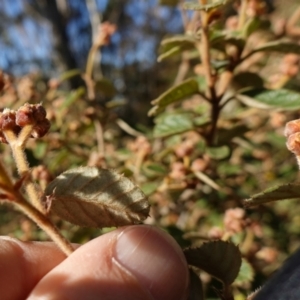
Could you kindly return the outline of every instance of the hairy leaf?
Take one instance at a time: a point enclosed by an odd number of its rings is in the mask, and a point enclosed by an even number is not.
[[[154,128],[154,137],[156,138],[161,137],[165,137],[184,132],[188,131],[193,129],[194,127],[192,120],[191,114],[187,113],[175,113],[171,114],[166,114],[162,116],[161,116],[156,120],[156,124]]]
[[[216,1],[210,0],[211,3],[205,4],[207,5],[202,5],[198,3],[194,2],[185,2],[183,5],[183,9],[190,10],[208,10],[213,9],[217,7],[225,4],[226,2],[226,0],[222,0]]]
[[[157,111],[161,112],[160,111],[167,106],[171,104],[182,100],[189,96],[193,95],[199,91],[198,83],[196,79],[192,78],[190,78],[179,84],[174,87],[171,88],[165,92],[160,96],[151,102],[155,106],[149,111],[149,115],[152,116],[158,113],[157,112]]]
[[[248,106],[266,109],[274,108],[288,110],[298,110],[300,107],[300,93],[291,90],[283,89],[274,90],[270,90],[259,88],[260,89],[255,89],[244,92],[236,97]]]
[[[146,219],[149,213],[149,204],[144,193],[134,184],[128,178],[124,177],[113,170],[104,169],[100,169],[93,167],[80,167],[66,171],[53,180],[47,187],[44,194],[45,202],[49,202],[51,211],[63,219],[79,226],[98,227],[103,227],[120,226],[138,223]]]
[[[239,248],[230,242],[225,242],[220,240],[202,244],[200,247],[194,248],[190,248],[183,250],[188,264],[199,268],[210,274],[221,281],[226,285],[230,285],[234,281],[237,276],[239,272],[242,260],[241,255]]]
[[[272,187],[260,193],[259,193],[244,201],[244,205],[247,207],[258,205],[270,202],[279,200],[296,199],[300,199],[300,185],[298,184],[286,184],[278,186]]]

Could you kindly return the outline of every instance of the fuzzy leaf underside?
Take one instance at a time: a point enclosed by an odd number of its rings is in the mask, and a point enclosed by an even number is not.
[[[69,170],[61,174],[48,185],[44,194],[44,199],[50,200],[50,210],[61,218],[78,226],[96,227],[100,228],[104,227],[121,226],[139,223],[148,217],[149,211],[149,204],[144,193],[134,184],[128,178],[124,177],[113,170],[104,169],[100,169],[93,167],[81,167]]]

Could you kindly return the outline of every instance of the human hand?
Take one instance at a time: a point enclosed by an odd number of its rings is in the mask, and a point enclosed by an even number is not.
[[[60,299],[85,300],[99,299],[106,300],[110,299],[173,300],[187,299],[188,289],[188,270],[186,261],[180,248],[174,240],[166,233],[152,226],[143,225],[123,227],[101,236],[81,246],[66,259],[63,253],[51,242],[23,242],[7,237],[0,237],[0,300],[39,299],[47,300]]]

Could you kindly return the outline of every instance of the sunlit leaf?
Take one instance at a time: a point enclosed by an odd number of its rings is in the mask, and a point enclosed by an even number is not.
[[[154,128],[154,137],[157,138],[165,137],[184,132],[188,131],[193,129],[194,127],[192,119],[191,114],[187,113],[175,113],[171,114],[166,114],[157,119],[156,122],[157,122]]]
[[[191,269],[189,269],[190,277],[189,293],[188,300],[204,300],[204,293],[202,283],[200,277]]]
[[[157,61],[160,62],[167,58],[169,58],[177,54],[180,54],[181,53],[181,49],[180,46],[176,46],[170,49],[158,56]]]
[[[183,9],[190,10],[208,10],[213,9],[222,5],[226,4],[226,1],[228,0],[223,0],[215,1],[211,0],[210,3],[209,3],[205,5],[200,4],[196,2],[185,2],[183,5]]]
[[[265,109],[275,108],[287,110],[298,110],[300,107],[300,93],[291,90],[283,89],[271,90],[261,88],[255,89],[244,92],[236,97],[245,104],[249,106]]]
[[[134,184],[128,178],[124,177],[113,170],[104,169],[100,169],[93,167],[81,167],[69,170],[56,177],[47,187],[44,194],[45,203],[49,205],[51,211],[63,219],[79,226],[98,227],[103,227],[120,226],[139,223],[145,219],[149,213],[149,204],[144,193]]]
[[[190,96],[198,92],[199,90],[198,84],[197,80],[193,78],[189,78],[183,82],[169,89],[156,99],[154,99],[151,103],[157,107],[156,111],[154,108],[150,111],[149,110],[149,115],[152,116],[162,109],[171,104],[182,100],[189,96]]]
[[[296,199],[300,199],[300,185],[298,184],[285,184],[278,186],[272,187],[260,193],[259,193],[244,201],[244,205],[247,207],[263,204],[279,200]]]
[[[159,50],[160,55],[158,57],[158,62],[162,61],[164,59],[180,53],[184,50],[192,49],[195,48],[195,44],[196,40],[194,37],[187,35],[174,35],[176,36],[168,37],[162,40]]]
[[[200,247],[194,248],[189,248],[184,250],[184,253],[187,260],[188,264],[199,268],[210,274],[221,281],[226,285],[230,285],[234,281],[237,276],[239,272],[242,260],[240,251],[238,247],[231,243],[219,240],[202,244]]]

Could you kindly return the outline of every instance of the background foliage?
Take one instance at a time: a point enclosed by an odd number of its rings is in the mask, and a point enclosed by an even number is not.
[[[238,244],[243,256],[242,268],[233,286],[235,299],[242,299],[262,284],[290,253],[299,247],[299,207],[297,201],[283,201],[247,209],[243,208],[243,200],[271,186],[297,181],[297,162],[286,148],[283,130],[286,122],[299,117],[300,100],[299,87],[299,23],[291,24],[294,1],[288,6],[281,2],[249,1],[241,26],[241,3],[232,1],[210,12],[209,31],[211,77],[219,94],[209,94],[209,84],[199,38],[201,28],[192,12],[181,10],[181,1],[35,1],[13,1],[1,1],[2,26],[0,65],[5,72],[15,76],[1,75],[4,88],[1,98],[0,108],[17,108],[25,102],[38,103],[42,101],[47,110],[47,116],[51,123],[50,133],[42,139],[31,143],[26,151],[36,181],[43,188],[56,176],[69,168],[85,165],[113,168],[133,179],[149,197],[151,205],[151,217],[145,222],[164,228],[184,247],[201,245],[205,241],[220,239]],[[12,235],[24,240],[38,239],[43,240],[48,238],[24,217],[4,206],[0,206],[0,233]],[[58,226],[72,241],[82,243],[110,229],[99,230],[75,227],[54,217]],[[87,72],[88,58],[99,37],[97,28],[104,20],[117,25],[116,31],[109,34],[109,41],[98,46],[91,74]],[[217,297],[211,286],[219,287],[218,282],[205,272],[200,273],[207,299]],[[1,145],[1,157],[14,175],[15,171],[9,150],[5,145]]]

